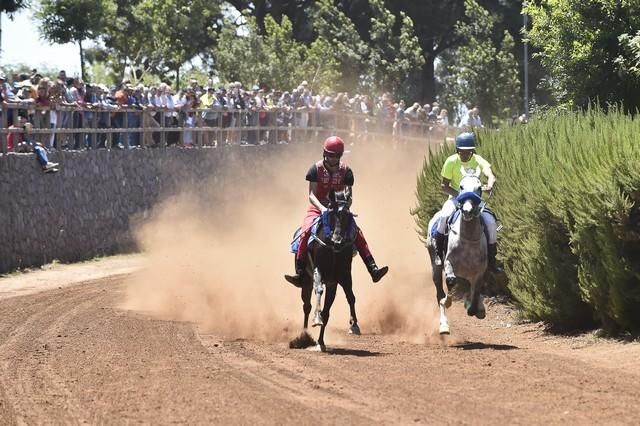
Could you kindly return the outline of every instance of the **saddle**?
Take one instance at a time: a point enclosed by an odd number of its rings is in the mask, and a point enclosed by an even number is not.
[[[301,239],[302,227],[298,227],[294,233],[292,242],[290,244],[290,251],[293,253],[297,253],[300,243]],[[308,245],[313,241],[313,237],[318,234],[317,233],[320,221],[320,216],[313,222],[308,238]]]
[[[329,224],[328,212],[326,212],[319,216],[313,221],[308,237],[308,247],[312,244],[318,234],[318,230],[320,226],[323,226],[325,235],[329,234],[331,231]],[[290,251],[293,253],[297,253],[301,239],[302,227],[298,227],[294,233],[292,241],[290,244]],[[354,217],[351,217],[351,222],[348,232],[349,238],[355,241],[355,239],[357,228]],[[354,253],[357,251],[354,244]]]
[[[446,250],[449,231],[451,227],[461,215],[461,209],[457,208],[453,214],[449,216],[445,233],[445,250]],[[430,230],[430,237],[435,238],[437,231],[441,218],[437,218]],[[488,213],[494,217],[496,221],[498,220],[497,215],[491,210],[486,205],[482,211]],[[483,223],[483,227],[485,234],[488,239],[487,229],[481,216],[480,218]]]

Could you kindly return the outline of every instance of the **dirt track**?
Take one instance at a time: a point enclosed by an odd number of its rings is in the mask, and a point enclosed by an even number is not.
[[[157,320],[143,314],[120,309],[128,276],[118,275],[37,293],[0,299],[0,424],[74,424],[78,423],[219,424],[278,424],[299,422],[310,424],[428,423],[483,424],[637,424],[640,396],[639,345],[605,341],[586,336],[571,339],[545,336],[535,324],[508,326],[509,312],[501,305],[489,306],[485,322],[471,321],[457,307],[451,314],[455,337],[428,344],[404,343],[392,335],[366,334],[366,318],[361,318],[364,335],[345,337],[326,354],[288,349],[286,342],[271,343],[258,340],[227,339],[198,332],[198,327],[191,323]],[[334,324],[338,336],[347,324]]]
[[[549,337],[535,324],[515,325],[508,309],[500,305],[488,306],[486,320],[469,319],[456,303],[449,315],[453,334],[443,341],[438,334],[433,287],[430,283],[425,250],[418,240],[409,210],[414,204],[415,177],[425,153],[418,149],[370,149],[356,145],[347,157],[356,172],[354,207],[377,260],[392,268],[381,284],[373,286],[360,260],[354,258],[354,287],[363,336],[346,336],[348,310],[341,292],[336,299],[326,338],[327,354],[289,349],[287,342],[298,333],[302,318],[299,294],[281,278],[293,265],[286,248],[294,228],[301,222],[306,205],[305,170],[317,156],[314,149],[304,158],[281,157],[273,169],[277,175],[264,178],[274,189],[266,192],[258,185],[246,204],[234,197],[233,214],[225,214],[217,205],[205,209],[185,195],[160,205],[139,236],[146,255],[66,266],[0,279],[0,425],[16,424],[406,424],[637,424],[640,413],[640,344],[605,341],[590,335],[572,338]]]

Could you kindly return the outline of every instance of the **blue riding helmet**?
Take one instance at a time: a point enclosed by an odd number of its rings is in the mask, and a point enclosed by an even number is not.
[[[469,132],[465,132],[458,135],[455,140],[457,150],[475,150],[475,137],[473,133]]]

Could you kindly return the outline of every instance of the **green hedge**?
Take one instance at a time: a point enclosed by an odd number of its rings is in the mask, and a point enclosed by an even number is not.
[[[590,327],[598,323],[609,331],[640,331],[640,121],[614,110],[607,113],[595,109],[580,113],[568,113],[544,117],[525,126],[478,133],[478,153],[491,162],[497,178],[496,188],[490,202],[504,228],[499,235],[499,255],[508,274],[508,289],[529,317],[545,321],[558,328],[568,330]],[[455,151],[453,146],[445,145],[440,151],[430,152],[417,181],[417,206],[414,213],[421,235],[425,235],[428,220],[441,206],[445,196],[439,190],[440,170],[445,158]]]

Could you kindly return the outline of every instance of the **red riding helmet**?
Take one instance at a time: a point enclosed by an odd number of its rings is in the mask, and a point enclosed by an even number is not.
[[[336,155],[336,154],[341,156],[344,152],[344,144],[343,140],[339,137],[335,136],[331,136],[324,141],[324,149],[325,153],[330,153]]]

